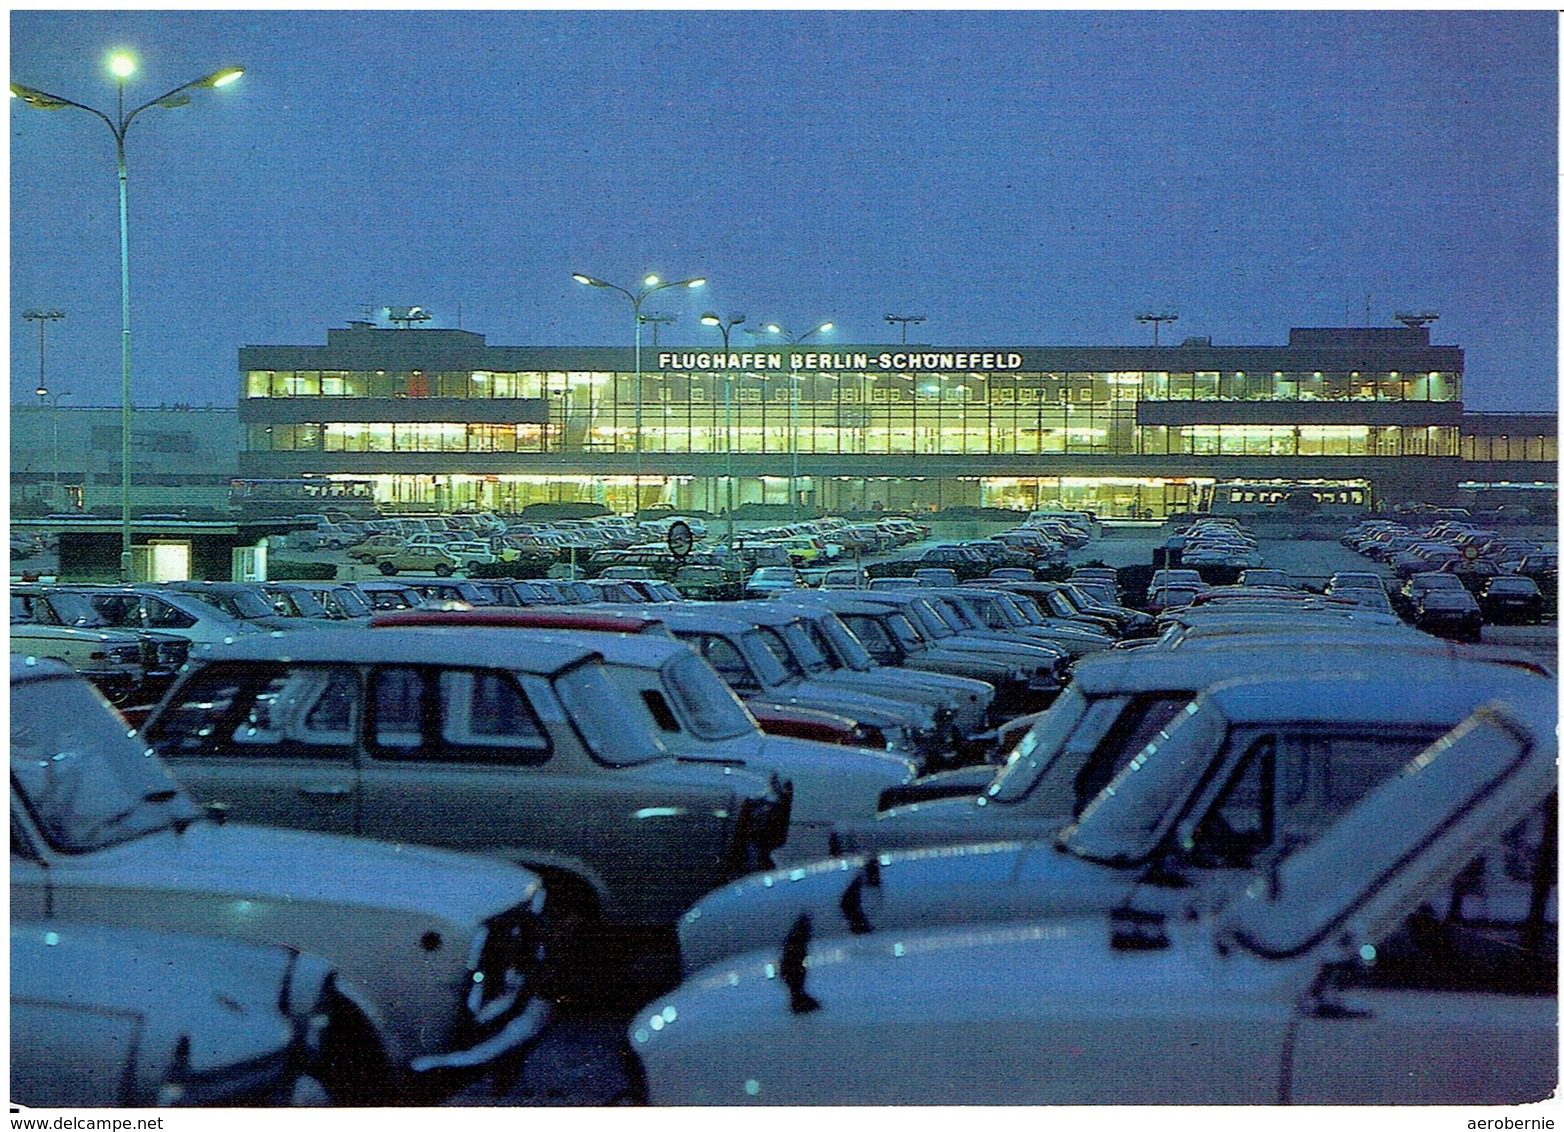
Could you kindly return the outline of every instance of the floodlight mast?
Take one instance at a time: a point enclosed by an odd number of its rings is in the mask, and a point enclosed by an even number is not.
[[[1159,337],[1160,325],[1165,322],[1170,323],[1178,320],[1179,315],[1174,312],[1156,313],[1152,311],[1135,315],[1135,320],[1141,324],[1152,323],[1154,330],[1154,346],[1159,346]]]
[[[893,314],[885,314],[884,320],[892,324],[901,324],[901,342],[904,346],[907,341],[907,327],[909,323],[920,324],[926,321],[926,316],[919,315],[913,316],[905,316]]]

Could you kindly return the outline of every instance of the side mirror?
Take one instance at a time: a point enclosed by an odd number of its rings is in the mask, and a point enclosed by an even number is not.
[[[230,812],[230,807],[227,803],[220,801],[210,801],[204,804],[204,810],[209,818],[219,825],[226,825]]]

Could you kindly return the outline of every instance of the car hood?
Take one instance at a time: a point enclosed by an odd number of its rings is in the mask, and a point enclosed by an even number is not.
[[[529,871],[494,860],[438,850],[341,836],[199,820],[181,833],[168,830],[123,843],[83,859],[72,875],[81,883],[250,900],[370,907],[419,915],[438,913],[456,922],[477,923],[499,911],[529,900],[542,883]]]
[[[726,957],[778,945],[802,913],[810,916],[816,938],[926,929],[968,922],[1015,920],[1112,909],[1130,893],[1137,875],[1061,853],[1045,842],[999,842],[844,857],[749,876],[707,894],[682,917],[678,928],[682,968],[689,973]]]
[[[872,819],[839,823],[836,832],[842,852],[860,854],[890,850],[991,842],[999,840],[1028,840],[1045,836],[1054,831],[1034,813],[1014,807],[991,804],[981,796],[964,795],[939,798],[899,806],[879,812]]]

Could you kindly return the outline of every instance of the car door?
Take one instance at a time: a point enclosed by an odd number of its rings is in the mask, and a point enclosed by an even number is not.
[[[1368,953],[1373,959],[1329,972],[1324,992],[1305,1007],[1298,1022],[1290,1100],[1303,1104],[1521,1104],[1551,1097],[1558,1085],[1557,1001],[1557,798],[1535,811],[1477,857],[1389,938]]]
[[[255,664],[212,664],[181,685],[170,703],[149,726],[147,738],[200,806],[216,805],[235,820],[342,834],[353,833],[357,824],[358,778],[356,751],[363,714],[360,672],[352,665],[292,665],[270,662]]]
[[[611,771],[591,764],[572,740],[561,710],[543,683],[501,669],[385,664],[370,672],[360,834],[367,836],[499,855],[527,862],[598,860],[614,852],[608,824],[614,790]]]

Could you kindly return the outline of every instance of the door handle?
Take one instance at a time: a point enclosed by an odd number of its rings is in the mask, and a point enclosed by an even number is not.
[[[306,796],[331,798],[347,796],[350,792],[350,787],[339,784],[334,784],[323,786],[305,786],[299,787],[299,793]]]

